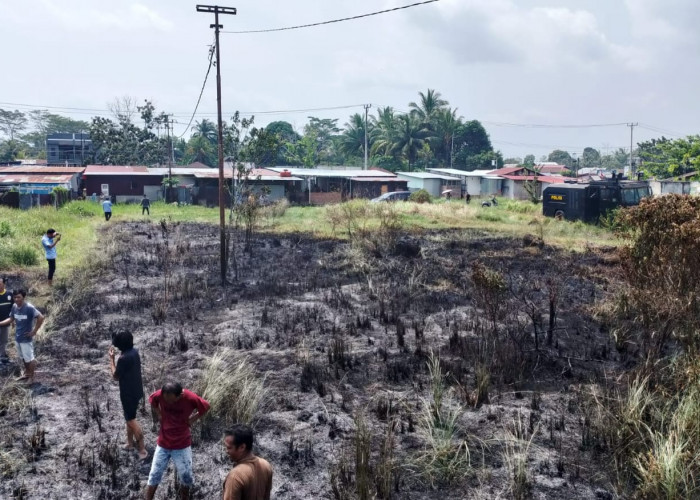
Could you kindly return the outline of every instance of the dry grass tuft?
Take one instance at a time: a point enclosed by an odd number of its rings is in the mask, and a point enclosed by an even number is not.
[[[221,418],[230,424],[236,423],[251,424],[264,403],[267,391],[264,385],[265,376],[260,377],[248,360],[248,358],[238,359],[232,350],[226,349],[212,356],[209,361],[200,386],[200,390],[203,398],[210,402],[213,415]]]

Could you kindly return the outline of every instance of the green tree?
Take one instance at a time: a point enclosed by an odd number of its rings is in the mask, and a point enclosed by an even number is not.
[[[409,103],[410,113],[424,123],[431,123],[436,113],[450,103],[448,101],[443,99],[440,93],[432,89],[428,89],[426,93],[419,92],[420,99],[418,103],[414,102]]]
[[[548,155],[547,160],[549,162],[556,162],[557,164],[564,165],[570,168],[574,165],[575,162],[572,156],[567,151],[559,150],[554,150]]]
[[[463,124],[461,117],[457,117],[457,109],[444,108],[440,108],[433,114],[431,146],[434,151],[437,161],[444,166],[448,168],[452,162],[452,157],[454,150],[454,141],[459,129]]]
[[[24,129],[25,131],[28,122],[27,118],[22,112],[17,110],[13,111],[5,110],[0,108],[0,132],[3,132],[12,142]]]
[[[310,116],[309,122],[304,128],[304,137],[312,137],[316,144],[315,161],[317,165],[321,163],[329,163],[336,155],[335,144],[333,139],[340,131],[337,125],[337,119],[322,119]]]
[[[143,128],[139,127],[133,123],[133,114],[130,101],[124,99],[113,104],[113,110],[117,121],[102,117],[95,117],[90,125],[89,130],[95,153],[95,162],[100,164],[137,165],[150,165],[166,163],[169,157],[170,149],[169,141],[165,138],[160,138],[151,130],[164,121],[167,116],[163,113],[157,114],[151,103],[147,100],[144,105],[136,108],[145,124]]]
[[[392,147],[392,151],[401,153],[407,162],[409,171],[411,171],[416,161],[418,154],[423,148],[427,138],[430,136],[430,131],[426,124],[421,121],[417,116],[409,114],[403,114],[398,116],[395,140]]]
[[[700,134],[672,140],[664,137],[645,142],[639,143],[638,155],[642,162],[642,169],[650,176],[663,179],[694,172],[700,170]]]
[[[628,163],[629,155],[624,148],[618,148],[617,150],[610,154],[605,155],[601,157],[601,164],[603,169],[612,171],[616,171],[621,172],[625,167]]]
[[[193,135],[187,143],[184,158],[186,164],[195,162],[199,162],[211,167],[216,167],[218,164],[218,148],[214,145],[203,136],[195,136]]]
[[[529,154],[524,157],[522,165],[529,168],[533,168],[535,165],[535,155],[531,154]]]
[[[340,138],[340,150],[345,154],[351,157],[357,158],[364,160],[365,138],[365,123],[363,115],[354,113],[346,124],[343,132]],[[368,153],[372,149],[374,138],[373,123],[368,123],[367,130]]]
[[[26,144],[20,141],[11,139],[10,140],[0,141],[0,162],[10,162],[24,157],[24,153]]]
[[[583,152],[581,160],[581,168],[599,168],[601,165],[601,156],[599,151],[591,147],[586,147]]]
[[[492,167],[492,160],[496,161],[498,165],[502,165],[503,161],[502,156],[498,153],[494,153],[489,136],[482,124],[476,120],[472,120],[466,122],[459,127],[455,135],[455,153],[454,166],[459,169],[471,171],[477,169],[488,169]]]
[[[211,121],[207,119],[203,119],[203,120],[196,122],[193,128],[193,137],[201,137],[209,142],[215,146],[218,142],[218,129],[216,124]]]

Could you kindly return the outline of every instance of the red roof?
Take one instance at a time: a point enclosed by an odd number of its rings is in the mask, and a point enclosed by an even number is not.
[[[538,168],[541,173],[558,173],[569,172],[570,170],[569,168],[564,165],[542,165],[542,166]]]
[[[21,166],[0,167],[0,174],[11,173],[30,173],[51,174],[56,173],[69,174],[82,173],[85,167],[72,167],[50,166],[24,165],[19,165]]]
[[[190,164],[183,166],[179,166],[179,168],[202,168],[200,169],[213,168],[201,162],[194,162]]]
[[[498,175],[502,176],[511,175],[517,172],[521,171],[526,170],[525,167],[519,166],[514,166],[510,167],[506,167],[489,172],[487,175]]]

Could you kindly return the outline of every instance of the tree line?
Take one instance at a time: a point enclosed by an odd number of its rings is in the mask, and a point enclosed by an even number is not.
[[[366,121],[363,114],[355,113],[341,126],[339,120],[311,116],[299,132],[287,121],[275,121],[264,127],[255,127],[254,118],[241,118],[238,113],[223,122],[223,144],[225,157],[262,166],[285,165],[307,167],[322,165],[341,165],[360,166],[364,164],[366,138],[369,164],[391,170],[420,170],[432,167],[450,167],[463,170],[490,169],[507,163],[532,167],[537,163],[534,155],[504,159],[499,151],[494,150],[488,133],[478,120],[466,120],[434,89],[418,93],[418,100],[408,104],[406,113],[390,107],[375,108]],[[85,163],[134,165],[164,165],[173,160],[177,166],[199,162],[215,168],[218,158],[218,136],[216,124],[208,119],[196,120],[188,138],[172,136],[172,126],[166,113],[158,111],[149,99],[139,105],[133,98],[116,98],[109,106],[111,117],[94,116],[89,123],[41,110],[25,111],[0,109],[0,163],[25,158],[46,158],[46,136],[55,133],[90,133],[95,153],[85,159]],[[700,135],[677,139],[662,138],[639,143],[634,153],[637,168],[651,177],[668,178],[700,170]],[[586,147],[580,157],[575,158],[569,152],[556,149],[538,160],[559,163],[571,168],[597,168],[621,171],[629,164],[629,152],[621,147],[605,155],[593,147]]]

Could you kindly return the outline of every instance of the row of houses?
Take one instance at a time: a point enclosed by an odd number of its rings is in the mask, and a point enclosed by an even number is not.
[[[537,165],[533,168],[515,165],[507,165],[500,169],[467,171],[445,168],[434,168],[424,172],[391,172],[378,168],[366,170],[346,167],[305,168],[281,166],[259,169],[247,164],[247,189],[254,193],[264,193],[270,201],[286,198],[294,203],[319,205],[339,202],[355,198],[374,198],[388,192],[424,189],[437,198],[448,193],[454,198],[499,196],[514,199],[528,199],[533,188],[539,196],[547,185],[566,182],[569,172],[565,166],[550,163]],[[165,167],[89,165],[85,167],[73,166],[45,166],[30,164],[0,167],[0,204],[3,192],[13,192],[25,199],[23,206],[50,203],[53,189],[59,187],[68,190],[72,197],[108,197],[117,202],[138,202],[144,194],[152,200],[162,200],[168,192],[170,201],[209,206],[218,206],[218,170],[196,163],[187,166]],[[239,182],[232,163],[227,161],[223,172],[227,183],[234,184]],[[164,187],[169,176],[173,178],[175,186],[169,190]],[[588,173],[588,177],[596,177],[597,173]]]
[[[537,174],[523,167],[509,167],[493,171],[482,170],[469,172],[453,169],[431,169],[427,172],[391,172],[378,168],[365,169],[334,167],[319,168],[275,167],[260,169],[248,164],[247,186],[252,193],[265,193],[270,201],[286,198],[295,203],[320,205],[339,202],[354,198],[374,198],[388,192],[424,189],[437,197],[449,192],[454,197],[463,197],[467,194],[475,197],[497,195],[512,198],[527,198],[523,184],[528,181],[544,186],[555,182],[563,182],[563,178]],[[53,188],[62,188],[70,192],[72,198],[85,197],[109,197],[117,202],[137,202],[144,194],[152,200],[162,200],[166,193],[164,180],[171,177],[176,185],[170,191],[170,201],[213,206],[218,205],[218,171],[200,163],[183,167],[110,166],[90,165],[86,167],[72,166],[47,166],[31,164],[0,167],[0,192],[13,192],[25,198],[30,197],[29,205],[50,203]],[[227,162],[224,169],[224,177],[229,184],[239,182],[232,163]]]

